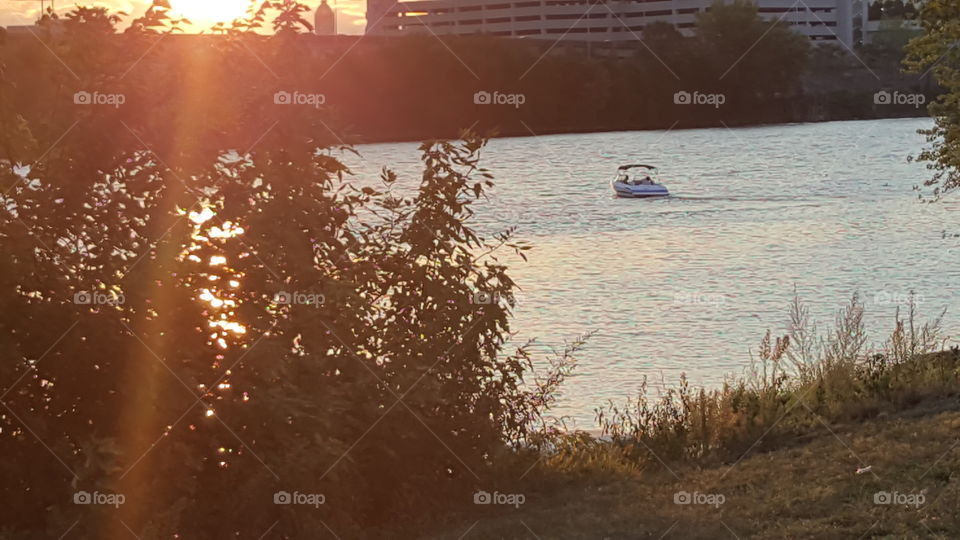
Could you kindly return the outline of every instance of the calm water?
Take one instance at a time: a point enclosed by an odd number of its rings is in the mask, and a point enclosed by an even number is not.
[[[823,330],[854,291],[860,291],[867,305],[867,322],[873,344],[879,345],[892,326],[895,309],[914,289],[926,315],[950,307],[944,322],[948,336],[960,331],[960,306],[956,305],[960,268],[960,238],[944,237],[942,231],[960,232],[960,201],[921,204],[912,188],[928,177],[924,165],[906,162],[925,142],[916,130],[930,125],[930,120],[901,119],[746,128],[563,135],[493,140],[483,158],[498,182],[488,201],[478,208],[477,227],[486,232],[517,224],[519,237],[534,244],[528,264],[518,259],[511,272],[523,289],[515,323],[518,341],[536,337],[545,352],[586,331],[598,331],[581,352],[577,373],[566,385],[558,414],[569,415],[579,427],[592,428],[594,407],[633,394],[645,375],[656,385],[673,385],[684,371],[694,385],[716,385],[727,375],[741,375],[766,328],[782,333],[787,320],[786,308],[795,285]],[[608,182],[619,163],[656,163],[673,197],[657,200],[613,199]],[[349,161],[357,172],[374,175],[383,164],[400,172],[405,186],[417,185],[419,166],[416,144],[380,144],[359,147],[364,159]]]

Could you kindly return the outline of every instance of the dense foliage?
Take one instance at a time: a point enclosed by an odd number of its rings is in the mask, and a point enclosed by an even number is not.
[[[937,100],[929,105],[930,114],[936,118],[936,126],[924,132],[932,145],[918,156],[921,160],[929,162],[929,166],[934,172],[934,176],[927,182],[927,186],[934,186],[933,191],[935,196],[957,189],[960,185],[960,53],[957,46],[960,35],[960,4],[949,0],[928,0],[921,9],[920,20],[924,31],[923,35],[911,41],[908,47],[907,67],[918,73],[932,73],[945,91]]]
[[[49,49],[33,59],[42,107],[23,115],[9,78],[0,86],[0,144],[10,161],[0,171],[5,211],[0,212],[0,477],[0,538],[90,538],[257,537],[315,538],[329,529],[346,538],[381,528],[393,531],[431,521],[436,510],[470,503],[476,489],[493,489],[516,444],[528,441],[566,367],[560,365],[540,381],[531,379],[527,351],[504,352],[515,286],[496,257],[500,247],[522,256],[526,246],[511,241],[509,231],[491,240],[480,238],[468,226],[472,205],[491,183],[478,161],[483,141],[423,144],[423,176],[416,196],[394,194],[395,175],[384,169],[379,188],[355,187],[326,126],[335,125],[326,109],[277,106],[271,85],[241,84],[260,77],[261,61],[244,50],[253,39],[278,72],[297,74],[288,51],[303,23],[295,2],[270,4],[250,22],[252,27],[272,15],[278,34],[260,39],[237,29],[210,47],[172,53],[160,42],[176,25],[158,5],[117,37],[114,18],[103,9],[76,8]],[[100,103],[79,91],[123,98],[122,106]],[[213,81],[218,79],[234,91],[228,100]]]

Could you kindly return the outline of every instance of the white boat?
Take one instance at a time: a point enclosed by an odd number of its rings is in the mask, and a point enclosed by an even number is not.
[[[658,170],[654,166],[639,164],[631,164],[618,167],[617,175],[611,182],[611,186],[618,197],[633,198],[662,197],[670,195],[668,189],[658,182]]]

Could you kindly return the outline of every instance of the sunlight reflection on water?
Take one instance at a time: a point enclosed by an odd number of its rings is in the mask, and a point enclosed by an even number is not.
[[[727,129],[579,134],[492,140],[483,160],[498,182],[488,201],[478,206],[477,228],[487,233],[518,224],[518,237],[535,245],[528,263],[512,263],[512,275],[523,288],[514,328],[522,341],[532,336],[555,348],[586,330],[598,331],[582,352],[576,375],[566,384],[559,413],[572,416],[580,427],[592,427],[594,407],[634,392],[643,376],[672,385],[686,371],[693,385],[716,385],[727,375],[742,373],[766,328],[783,333],[794,284],[822,330],[832,324],[833,314],[857,290],[864,297],[870,342],[878,346],[893,326],[892,318],[910,290],[915,290],[925,317],[956,304],[960,239],[942,235],[942,231],[960,232],[960,204],[954,199],[923,205],[912,190],[929,176],[923,165],[906,162],[925,142],[915,131],[931,124],[922,118]],[[362,161],[347,159],[360,178],[373,179],[383,164],[399,172],[401,188],[411,190],[418,184],[420,167],[415,143],[361,145]],[[608,182],[617,165],[633,161],[650,162],[661,167],[661,178],[675,196],[658,200],[613,199]],[[945,316],[946,335],[956,335],[960,324],[960,306]]]

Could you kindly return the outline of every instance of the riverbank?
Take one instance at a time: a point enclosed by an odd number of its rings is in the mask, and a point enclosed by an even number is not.
[[[960,465],[956,434],[960,424],[960,349],[919,356],[886,372],[897,383],[887,386],[886,401],[852,388],[844,407],[830,401],[821,389],[836,383],[837,375],[819,375],[817,386],[805,389],[796,408],[817,421],[787,435],[780,424],[792,423],[790,408],[771,423],[753,443],[723,459],[681,459],[652,443],[643,445],[643,460],[629,458],[628,439],[615,434],[613,440],[598,441],[582,438],[554,454],[544,456],[500,493],[502,499],[522,493],[522,504],[477,506],[443,526],[432,538],[555,538],[559,539],[722,538],[957,537],[960,533],[960,515],[957,511],[960,482],[955,473]],[[856,368],[862,381],[875,379],[875,369]]]
[[[431,538],[540,538],[563,539],[598,538],[611,540],[645,538],[919,538],[960,536],[960,481],[956,473],[960,465],[956,435],[960,425],[960,399],[955,395],[923,400],[897,412],[858,422],[824,423],[807,434],[782,443],[777,450],[753,453],[741,460],[702,468],[663,464],[640,470],[626,468],[556,480],[553,485],[528,493],[521,508],[499,507],[482,516],[462,520]],[[695,504],[677,504],[688,499]]]
[[[881,351],[864,350],[863,307],[856,296],[837,314],[835,326],[820,339],[799,298],[792,305],[788,334],[776,338],[768,332],[761,341],[749,375],[715,390],[692,390],[683,378],[678,386],[653,397],[644,386],[638,396],[597,411],[603,437],[560,430],[548,431],[532,442],[537,451],[519,454],[519,463],[497,463],[503,480],[474,494],[474,505],[465,508],[431,538],[519,538],[531,535],[542,538],[715,538],[730,535],[739,538],[819,538],[876,536],[919,537],[960,534],[960,520],[956,511],[959,485],[953,473],[960,464],[955,433],[960,421],[960,349],[938,350],[944,341],[939,318],[920,324],[912,301]]]

